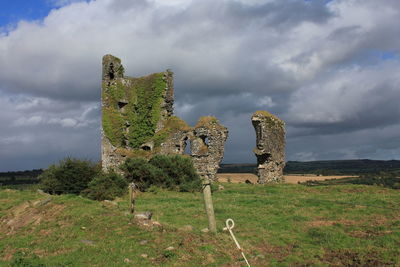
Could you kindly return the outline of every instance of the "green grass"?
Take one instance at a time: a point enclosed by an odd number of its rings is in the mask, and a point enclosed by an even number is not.
[[[161,191],[140,194],[137,200],[137,211],[153,211],[153,219],[161,223],[162,227],[147,228],[136,223],[127,212],[128,208],[127,198],[117,200],[118,208],[72,195],[52,196],[52,202],[35,208],[34,201],[48,198],[30,190],[0,190],[0,265],[5,266],[51,266],[245,266],[228,233],[221,230],[226,219],[231,218],[235,221],[234,233],[244,250],[252,266],[348,266],[395,265],[400,263],[400,191],[376,186],[356,185],[344,185],[307,187],[302,185],[272,185],[264,186],[241,184],[223,184],[226,189],[213,194],[214,206],[219,232],[215,235],[201,232],[207,225],[201,193],[185,193]],[[24,212],[30,212],[31,218],[41,218],[39,222],[33,221],[13,231],[5,224],[11,219],[17,217],[19,207],[28,201],[31,206]],[[180,230],[184,225],[192,225],[194,230],[189,232]],[[170,246],[175,247],[171,252],[164,249]],[[140,254],[148,254],[144,259]]]

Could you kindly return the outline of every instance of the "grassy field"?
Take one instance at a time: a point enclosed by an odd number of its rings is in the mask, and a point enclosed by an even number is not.
[[[139,224],[127,213],[128,207],[127,199],[117,199],[116,204],[93,201],[72,195],[56,196],[45,196],[29,190],[18,190],[0,189],[0,266],[245,266],[228,233],[221,230],[227,218],[235,219],[234,231],[252,266],[400,266],[400,191],[376,186],[357,185],[307,186],[290,184],[266,186],[242,184],[223,183],[225,189],[214,193],[214,205],[219,231],[216,235],[200,232],[207,226],[201,193],[180,193],[157,190],[141,194],[137,201],[137,211],[153,211],[153,221],[158,221],[161,225],[146,226]]]

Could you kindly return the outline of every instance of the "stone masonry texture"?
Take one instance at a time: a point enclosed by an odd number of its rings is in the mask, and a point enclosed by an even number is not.
[[[252,123],[256,132],[256,146],[253,150],[257,158],[257,164],[258,182],[259,184],[270,183],[275,183],[284,181],[283,174],[283,169],[285,165],[285,125],[283,121],[275,116],[266,111],[257,111],[251,116]]]
[[[172,71],[168,70],[137,78],[124,76],[124,68],[119,58],[111,55],[104,55],[102,65],[102,127],[101,134],[102,144],[101,148],[102,156],[102,169],[107,170],[114,170],[120,173],[119,166],[129,157],[143,157],[148,159],[157,154],[184,154],[187,145],[190,144],[191,156],[195,167],[201,177],[215,180],[217,171],[224,154],[224,145],[228,135],[228,129],[221,125],[215,117],[201,117],[195,127],[188,126],[185,121],[173,115],[174,92]]]

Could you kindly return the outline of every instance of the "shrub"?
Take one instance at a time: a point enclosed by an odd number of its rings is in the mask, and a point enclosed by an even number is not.
[[[99,165],[87,160],[82,160],[70,158],[69,157],[60,161],[58,164],[52,165],[39,176],[40,184],[40,188],[46,192],[53,194],[79,194],[88,187],[89,182],[98,174],[99,174],[101,170]]]
[[[126,174],[127,179],[136,183],[141,191],[146,191],[151,186],[157,186],[171,190],[189,192],[197,191],[201,190],[201,180],[194,168],[191,159],[180,155],[169,156],[161,155],[155,155],[149,162],[142,158],[129,158],[122,167]]]
[[[164,172],[165,176],[165,180],[163,186],[166,188],[178,191],[189,192],[199,191],[202,185],[201,180],[193,166],[192,159],[184,156],[176,155],[169,156],[163,155],[156,155],[148,162],[152,165],[160,169]]]
[[[140,191],[145,191],[152,185],[158,185],[163,184],[163,180],[165,180],[165,175],[161,169],[155,167],[147,162],[147,160],[142,158],[128,158],[122,166],[122,170],[126,173],[125,177],[128,182],[134,182],[138,187]]]
[[[83,195],[89,198],[96,200],[111,200],[119,196],[121,196],[127,191],[128,183],[122,176],[114,172],[106,173],[102,172],[96,176],[89,184],[87,189],[82,192]]]

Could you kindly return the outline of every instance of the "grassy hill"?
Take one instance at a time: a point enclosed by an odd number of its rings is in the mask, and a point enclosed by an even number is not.
[[[215,235],[201,232],[207,225],[201,194],[158,191],[142,193],[137,200],[137,211],[153,211],[153,221],[158,221],[160,225],[145,226],[136,222],[128,212],[127,198],[117,199],[115,203],[98,202],[72,195],[50,196],[27,190],[0,189],[0,266],[13,266],[244,266],[241,256],[227,232],[220,231]],[[225,190],[215,192],[213,196],[218,229],[222,229],[227,218],[234,218],[236,225],[234,231],[252,266],[307,266],[311,265],[358,266],[377,266],[394,265],[400,263],[400,191],[375,186],[357,185],[314,186],[294,185],[271,185],[267,186],[225,183]]]

